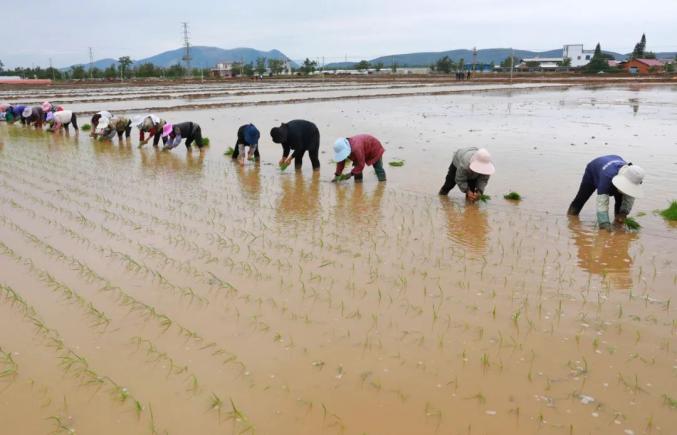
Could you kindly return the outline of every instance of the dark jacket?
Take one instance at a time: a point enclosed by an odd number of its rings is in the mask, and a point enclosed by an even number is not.
[[[294,151],[291,157],[295,158],[299,155],[301,155],[306,151],[315,152],[319,149],[320,135],[319,130],[315,124],[309,121],[303,120],[293,120],[271,130],[271,136],[274,142],[282,144],[283,150],[283,155],[286,159],[292,149]]]

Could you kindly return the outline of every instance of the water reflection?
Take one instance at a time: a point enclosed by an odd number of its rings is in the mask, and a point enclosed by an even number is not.
[[[300,174],[292,176],[284,176],[281,181],[282,193],[279,200],[276,214],[276,218],[283,222],[290,222],[298,220],[311,220],[317,216],[320,209],[320,172],[314,170],[310,179]]]
[[[240,187],[240,189],[248,199],[257,200],[260,198],[261,190],[260,165],[258,162],[254,165],[249,165],[241,166],[235,161],[233,161],[233,165]]]
[[[115,144],[111,141],[102,141],[93,139],[91,141],[95,157],[109,158],[110,156],[114,156],[124,160],[134,157],[133,156],[131,141],[121,142],[119,144]]]
[[[187,150],[184,160],[179,154],[170,152],[163,151],[158,148],[152,148],[146,147],[140,149],[140,154],[141,166],[144,171],[156,174],[168,174],[173,176],[177,173],[192,175],[202,175],[204,166],[205,152],[203,149],[196,153]]]
[[[358,235],[361,232],[366,232],[363,237],[367,238],[369,233],[373,233],[379,226],[381,219],[381,209],[382,201],[385,190],[385,183],[379,182],[374,188],[372,192],[366,192],[364,183],[354,183],[354,185],[337,186],[336,193],[336,208],[335,212],[337,221],[342,222],[349,222],[352,227],[351,232]]]
[[[631,106],[633,111],[633,115],[637,115],[639,108],[639,99],[637,98],[631,98],[629,100],[630,106]]]
[[[631,273],[632,259],[629,252],[632,242],[639,238],[637,233],[620,231],[614,232],[600,231],[596,227],[583,225],[578,217],[570,217],[569,226],[574,242],[577,248],[578,266],[586,272],[608,279],[614,289],[630,289],[633,284]]]
[[[487,249],[488,233],[490,229],[486,211],[482,209],[481,204],[465,204],[463,207],[455,203],[449,197],[440,197],[441,204],[446,216],[447,226],[447,233],[449,240],[459,245],[474,254],[481,256],[485,255]]]

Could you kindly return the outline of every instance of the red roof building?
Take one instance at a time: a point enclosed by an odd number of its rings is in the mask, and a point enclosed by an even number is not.
[[[639,74],[643,75],[655,73],[662,73],[664,70],[664,62],[656,59],[631,59],[623,66],[627,71],[632,74]]]

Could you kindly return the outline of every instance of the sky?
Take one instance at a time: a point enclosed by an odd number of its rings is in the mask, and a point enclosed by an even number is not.
[[[379,56],[422,51],[441,51],[464,48],[490,48],[509,47],[539,51],[561,48],[564,44],[582,43],[591,50],[598,41],[604,50],[626,53],[631,51],[643,32],[647,33],[647,49],[654,51],[677,51],[677,0],[406,0],[279,0],[273,1],[163,0],[116,0],[109,2],[86,0],[24,0],[3,6],[1,27],[3,34],[17,37],[4,41],[0,50],[0,60],[8,67],[41,65],[47,67],[51,58],[55,68],[89,62],[89,46],[93,51],[95,59],[129,56],[140,59],[180,47],[183,43],[182,22],[189,22],[191,44],[225,48],[248,47],[264,50],[278,49],[294,60],[308,57],[327,61],[371,59]]]

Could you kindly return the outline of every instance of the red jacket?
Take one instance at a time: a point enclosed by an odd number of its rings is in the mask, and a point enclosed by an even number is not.
[[[361,134],[348,138],[351,148],[351,153],[348,157],[353,163],[353,168],[351,172],[354,175],[361,174],[366,164],[370,166],[377,162],[381,158],[385,151],[378,139],[368,134]],[[336,175],[340,175],[343,171],[345,166],[345,160],[337,164]]]

